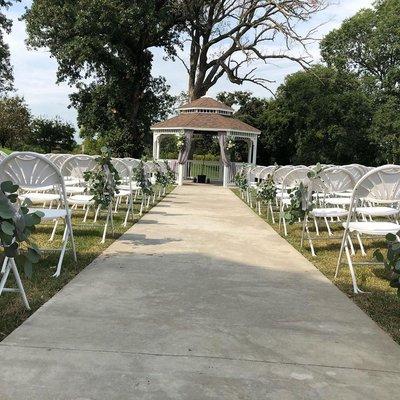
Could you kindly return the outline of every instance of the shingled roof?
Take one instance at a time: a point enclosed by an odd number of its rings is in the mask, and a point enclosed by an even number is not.
[[[162,129],[188,129],[198,131],[232,131],[248,133],[253,133],[260,134],[259,130],[237,119],[231,117],[218,114],[204,113],[198,112],[200,113],[184,113],[162,122],[157,123],[151,127],[153,130]]]

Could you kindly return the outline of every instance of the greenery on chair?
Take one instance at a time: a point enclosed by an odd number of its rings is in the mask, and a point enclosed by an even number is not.
[[[118,186],[120,183],[120,178],[118,173],[111,161],[111,156],[110,151],[104,147],[101,150],[101,155],[96,158],[97,165],[94,170],[84,172],[84,178],[87,183],[88,190],[93,196],[96,207],[99,206],[103,209],[109,207],[113,200],[115,195],[119,193]]]
[[[137,186],[140,187],[144,195],[152,195],[153,193],[153,188],[151,183],[145,171],[143,161],[140,161],[140,162],[133,172],[133,180],[136,181]]]
[[[373,254],[374,255],[374,259],[381,263],[383,263],[388,274],[388,278],[390,282],[390,286],[397,289],[397,294],[400,298],[400,243],[398,239],[400,235],[400,230],[397,234],[397,236],[391,233],[386,235],[387,248],[386,255],[382,253],[381,249],[376,249]]]
[[[40,223],[44,214],[40,211],[30,212],[27,206],[17,204],[18,198],[17,192],[20,186],[14,184],[10,181],[1,182],[0,189],[0,243],[4,250],[5,257],[14,258],[17,265],[23,267],[26,275],[31,277],[32,271],[32,265],[38,262],[41,256],[39,249],[35,243],[31,241],[30,236],[35,230],[36,225]]]

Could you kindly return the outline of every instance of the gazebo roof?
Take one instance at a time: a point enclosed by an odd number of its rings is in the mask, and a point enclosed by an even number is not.
[[[203,97],[182,105],[178,108],[181,112],[187,110],[205,110],[224,111],[233,114],[234,110],[230,107],[223,103],[215,99],[208,97]]]
[[[182,114],[162,122],[157,123],[150,128],[153,130],[174,129],[179,130],[183,129],[199,131],[233,131],[238,132],[260,134],[259,130],[237,119],[217,114],[199,113],[189,113],[187,114]]]
[[[235,132],[257,135],[261,133],[259,130],[246,123],[232,117],[234,110],[230,107],[212,98],[204,97],[184,105],[179,108],[179,115],[153,125],[151,129],[156,131],[169,130],[185,130],[204,131],[208,132],[212,131],[216,132],[220,131]]]

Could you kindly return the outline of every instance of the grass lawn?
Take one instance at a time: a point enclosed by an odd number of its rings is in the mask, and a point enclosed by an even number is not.
[[[343,265],[338,277],[335,281],[334,276],[341,243],[339,239],[329,240],[325,230],[321,230],[321,235],[324,239],[313,242],[317,257],[312,257],[307,243],[304,248],[300,248],[300,242],[302,229],[301,224],[295,224],[288,227],[288,235],[285,239],[311,262],[342,291],[350,298],[378,324],[383,329],[392,336],[395,341],[400,344],[400,300],[397,296],[396,290],[390,287],[388,282],[385,278],[385,269],[381,266],[360,266],[356,267],[357,281],[361,290],[369,293],[354,295],[353,292],[350,274],[347,265]],[[385,244],[384,240],[378,238],[377,240],[363,240],[367,254],[366,258],[361,256],[355,241],[354,242],[357,253],[357,260],[364,261],[371,261],[373,251],[377,248],[385,249]],[[272,221],[266,219],[266,209],[262,209],[262,214],[260,217],[265,220],[280,234],[278,224],[272,224]],[[343,230],[338,223],[337,226],[333,225],[335,236],[341,236]],[[240,197],[238,189],[233,191]],[[275,213],[276,221],[279,215]]]
[[[0,297],[0,341],[4,338],[61,289],[74,277],[89,264],[105,249],[135,223],[139,220],[140,202],[135,203],[135,222],[130,220],[127,229],[122,226],[125,215],[126,208],[120,207],[118,214],[114,214],[115,233],[114,237],[109,230],[105,244],[100,243],[104,226],[105,214],[98,220],[97,224],[93,224],[93,213],[90,214],[86,224],[82,224],[83,211],[73,211],[73,227],[76,244],[78,263],[74,262],[71,252],[66,253],[60,277],[52,278],[59,256],[59,252],[46,252],[40,262],[34,266],[34,272],[30,279],[26,278],[20,269],[20,273],[32,311],[26,310],[21,300],[19,293],[3,293]],[[39,225],[33,238],[40,247],[47,248],[60,248],[63,228],[61,224],[53,244],[48,242],[53,225],[48,223]],[[13,285],[13,281],[10,277],[7,284],[8,288]],[[171,192],[172,188],[168,189],[167,193]],[[0,262],[2,258],[0,253]]]
[[[0,146],[0,151],[1,151],[7,154],[11,154],[12,152],[12,150],[5,148],[1,148]]]

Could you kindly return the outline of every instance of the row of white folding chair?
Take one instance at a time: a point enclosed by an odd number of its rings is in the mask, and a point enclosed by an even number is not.
[[[59,193],[63,206],[57,209],[34,209],[40,211],[44,214],[42,221],[64,220],[65,226],[62,247],[54,276],[56,277],[60,275],[66,249],[70,241],[74,259],[77,262],[77,258],[70,211],[68,206],[64,180],[58,168],[52,162],[42,155],[36,153],[26,152],[15,152],[0,162],[0,182],[10,181],[22,187],[35,189],[40,187],[51,186]],[[14,259],[5,258],[2,269],[3,275],[0,284],[0,294],[7,289],[5,285],[10,273],[14,274],[18,285],[18,289],[27,308],[29,307]]]
[[[331,167],[321,171],[315,178],[311,178],[308,190],[312,193],[309,194],[309,199],[318,202],[317,206],[313,208],[303,221],[303,226],[301,244],[303,246],[304,236],[306,235],[313,256],[316,256],[313,241],[319,239],[320,235],[319,220],[323,220],[327,229],[329,237],[334,238],[330,225],[330,221],[340,222],[340,218],[346,218],[348,214],[348,210],[344,206],[338,207],[331,199],[339,194],[354,190],[355,182],[353,175],[347,170],[341,167]],[[316,236],[311,235],[308,224],[309,222],[308,217],[312,218],[315,226]],[[353,249],[351,241],[349,246]],[[314,198],[310,197],[314,192]]]
[[[357,210],[359,202],[367,200],[372,203],[393,205],[400,203],[400,165],[384,165],[370,171],[361,178],[356,184],[352,194],[350,208],[347,220],[344,224],[344,232],[337,265],[335,277],[337,277],[342,261],[344,253],[350,270],[352,280],[354,293],[358,293],[362,292],[357,285],[355,270],[356,265],[363,265],[376,264],[376,262],[366,263],[357,263],[353,261],[351,250],[348,245],[348,238],[353,234],[371,237],[383,237],[390,233],[397,235],[400,230],[400,226],[397,222],[383,221],[358,221],[357,216]],[[361,245],[363,251],[362,242]]]

